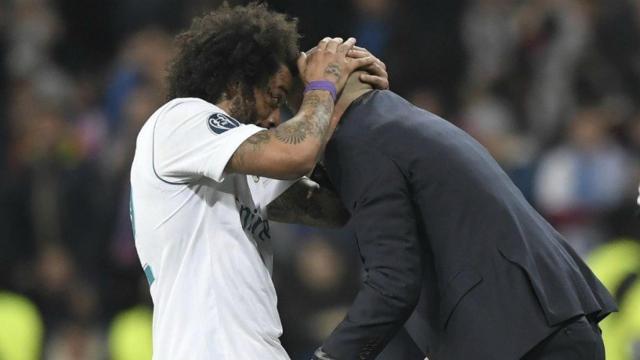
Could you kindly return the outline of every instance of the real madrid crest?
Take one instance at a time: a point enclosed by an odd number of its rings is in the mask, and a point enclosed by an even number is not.
[[[216,134],[220,134],[226,131],[239,126],[240,124],[239,122],[231,117],[221,113],[215,113],[210,115],[207,121],[208,126],[210,130]]]

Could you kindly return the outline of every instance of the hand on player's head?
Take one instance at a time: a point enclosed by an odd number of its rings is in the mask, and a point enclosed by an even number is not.
[[[303,52],[298,60],[299,72],[304,83],[307,84],[312,81],[317,81],[321,80],[334,82],[338,92],[343,88],[349,75],[357,69],[373,65],[376,59],[372,56],[356,58],[346,56],[353,48],[356,42],[355,38],[350,38],[345,41],[341,38],[327,38],[321,40],[315,48],[307,54]]]
[[[384,90],[389,89],[390,85],[386,64],[365,48],[354,45],[347,54],[347,57],[353,59],[361,59],[371,57],[374,59],[373,63],[365,67],[358,69],[366,72],[359,75],[361,81],[370,85],[374,88],[380,90]],[[306,56],[313,54],[318,49],[317,45],[305,52]]]
[[[386,64],[372,54],[365,48],[355,46],[348,52],[348,57],[357,59],[360,58],[372,57],[376,60],[370,65],[361,69],[367,72],[359,76],[361,81],[370,85],[374,88],[380,90],[384,90],[389,89],[389,81]]]

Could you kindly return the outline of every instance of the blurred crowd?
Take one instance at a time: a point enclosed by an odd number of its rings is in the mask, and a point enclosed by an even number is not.
[[[2,0],[0,8],[0,359],[140,359],[149,358],[151,300],[135,250],[129,219],[129,173],[137,132],[153,111],[165,102],[164,70],[173,53],[173,36],[195,16],[216,7],[220,0],[118,0],[98,2],[75,0]],[[592,265],[618,299],[622,311],[602,327],[615,328],[614,321],[624,324],[611,341],[608,359],[640,359],[640,233],[640,218],[634,215],[640,175],[640,0],[317,0],[311,1],[271,0],[272,7],[299,18],[303,49],[309,48],[324,36],[353,36],[388,65],[392,89],[418,105],[460,126],[485,145],[530,201]],[[357,290],[361,275],[356,247],[347,228],[331,231],[275,224],[274,229],[275,267],[274,276],[284,330],[283,343],[293,360],[306,359],[341,318]],[[379,358],[401,359],[392,349]]]

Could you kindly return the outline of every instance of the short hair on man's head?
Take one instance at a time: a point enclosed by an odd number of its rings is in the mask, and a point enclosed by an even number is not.
[[[264,86],[283,64],[288,67],[295,76],[297,72],[296,61],[299,54],[299,37],[297,26],[297,20],[271,10],[264,4],[254,3],[244,6],[236,6],[232,7],[225,3],[218,9],[194,20],[190,28],[176,37],[178,49],[177,54],[169,68],[168,79],[168,95],[170,99],[181,97],[198,97],[210,102],[218,102],[223,93],[238,84],[243,87]]]

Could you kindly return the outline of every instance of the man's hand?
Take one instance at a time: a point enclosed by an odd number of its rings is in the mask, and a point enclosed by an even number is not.
[[[348,53],[349,58],[357,59],[371,57],[375,59],[373,63],[361,69],[366,71],[369,74],[363,74],[359,76],[361,81],[370,85],[376,89],[381,90],[389,89],[389,80],[386,65],[366,49],[355,45]]]
[[[267,206],[268,219],[279,222],[287,223],[302,224],[310,226],[334,228],[344,226],[348,221],[350,217],[349,211],[345,209],[337,194],[326,184],[320,184],[308,178],[303,177]],[[320,171],[318,165],[311,176],[316,176]]]
[[[322,350],[322,348],[318,348],[315,352],[311,360],[335,360],[335,359],[331,357]]]
[[[316,47],[308,54],[302,53],[298,61],[298,66],[303,82],[307,84],[312,81],[330,81],[336,86],[336,90],[340,92],[344,86],[349,75],[357,69],[372,66],[376,61],[375,57],[371,56],[348,57],[347,55],[353,48],[356,42],[355,38],[349,38],[346,42],[341,38],[327,38],[320,41]]]

